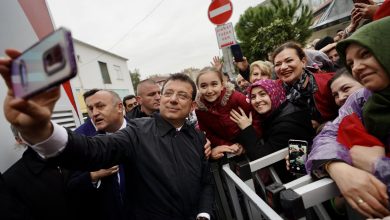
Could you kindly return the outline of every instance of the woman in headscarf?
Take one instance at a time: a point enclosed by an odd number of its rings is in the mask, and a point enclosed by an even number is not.
[[[390,159],[384,155],[389,152],[390,142],[390,47],[388,41],[390,34],[390,18],[384,18],[366,25],[359,29],[350,37],[337,45],[338,53],[352,74],[365,88],[358,91],[351,95],[340,109],[338,118],[324,126],[322,131],[314,140],[313,146],[306,165],[307,170],[317,177],[330,176],[336,183],[340,191],[352,208],[367,217],[382,217],[390,215],[389,206],[390,172]],[[369,135],[374,137],[378,140],[371,143],[365,138],[355,137],[357,141],[352,139],[350,146],[340,143],[342,140],[340,130],[344,121],[355,116]]]
[[[262,139],[257,139],[255,135],[255,130],[252,124],[252,114],[246,115],[242,108],[238,111],[232,110],[230,118],[240,127],[241,131],[238,136],[239,143],[245,146],[247,156],[252,160],[254,160],[272,153],[287,147],[290,139],[304,140],[310,143],[314,134],[314,131],[311,125],[310,116],[308,109],[297,106],[287,100],[285,92],[282,86],[275,81],[267,79],[254,82],[249,88],[249,101],[262,120],[263,135]],[[274,165],[274,167],[281,178],[283,182],[291,180],[291,176],[286,169],[284,160]]]

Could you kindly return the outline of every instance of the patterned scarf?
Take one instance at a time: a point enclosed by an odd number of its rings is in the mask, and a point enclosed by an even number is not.
[[[285,88],[287,95],[287,99],[291,102],[295,104],[303,106],[307,106],[310,110],[311,114],[311,118],[315,120],[319,120],[321,118],[321,114],[320,113],[317,109],[315,105],[314,97],[314,93],[318,90],[318,87],[313,75],[310,71],[309,71],[305,69],[299,80],[292,85],[289,85],[283,82],[283,87]]]

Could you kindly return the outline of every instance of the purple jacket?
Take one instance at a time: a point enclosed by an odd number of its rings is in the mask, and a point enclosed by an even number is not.
[[[371,95],[370,91],[364,88],[357,91],[350,96],[345,103],[339,110],[339,116],[333,121],[326,124],[321,132],[315,137],[310,154],[306,163],[306,170],[316,176],[320,177],[325,175],[323,168],[312,170],[314,161],[321,160],[336,159],[341,160],[351,165],[351,159],[348,148],[336,141],[339,124],[344,117],[354,112],[362,119],[362,112],[364,104]],[[384,157],[376,161],[372,172],[377,178],[387,185],[388,193],[390,189],[390,158]],[[388,150],[390,146],[390,136],[385,144]]]

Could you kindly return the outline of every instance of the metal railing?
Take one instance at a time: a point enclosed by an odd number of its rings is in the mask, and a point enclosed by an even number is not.
[[[267,219],[282,219],[286,216],[297,219],[304,218],[305,210],[312,207],[319,219],[324,220],[331,219],[321,203],[330,199],[340,194],[339,190],[333,180],[326,178],[318,180],[314,180],[310,175],[306,175],[286,184],[281,184],[276,174],[271,168],[271,175],[275,182],[280,184],[280,190],[278,194],[278,201],[282,207],[282,211],[278,213],[267,203],[256,194],[254,186],[256,181],[259,181],[259,178],[248,178],[248,176],[257,176],[252,174],[258,170],[270,166],[276,162],[284,159],[288,152],[287,148],[245,164],[242,164],[243,169],[238,172],[240,176],[246,176],[241,178],[233,172],[229,164],[225,164],[222,169],[227,183],[228,191],[235,216],[237,220],[243,220],[244,218],[242,210],[245,208],[250,220]],[[240,200],[237,189],[241,192],[244,206],[240,205]],[[245,174],[249,169],[250,175]]]

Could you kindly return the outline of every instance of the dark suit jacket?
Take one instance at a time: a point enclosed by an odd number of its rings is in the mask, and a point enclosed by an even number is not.
[[[12,200],[20,205],[19,209],[14,209],[14,211],[8,210],[7,218],[5,217],[6,213],[1,211],[0,216],[1,219],[24,219],[23,215],[29,219],[50,220],[54,219],[59,220],[76,219],[69,207],[68,199],[66,192],[67,171],[57,166],[49,164],[42,160],[37,153],[30,148],[28,148],[24,153],[21,159],[11,166],[3,175],[3,182],[1,188],[3,190],[8,190],[5,192],[5,197],[2,196],[1,200],[6,199],[6,198]],[[11,202],[6,205],[16,204]]]
[[[68,184],[68,190],[72,200],[73,207],[80,215],[83,219],[106,220],[118,220],[125,219],[126,208],[124,207],[125,203],[125,191],[120,192],[117,176],[116,174],[111,175],[101,179],[100,185],[97,189],[92,183],[89,171],[75,171],[71,173]],[[75,130],[76,133],[83,134],[87,136],[104,135],[104,133],[96,131],[90,119]]]

